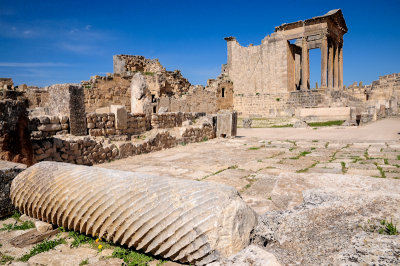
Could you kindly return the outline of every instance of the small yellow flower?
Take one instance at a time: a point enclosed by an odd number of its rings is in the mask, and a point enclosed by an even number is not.
[[[97,244],[99,242],[99,238],[98,237],[95,241]]]
[[[102,249],[102,245],[100,245],[99,244],[98,249]]]

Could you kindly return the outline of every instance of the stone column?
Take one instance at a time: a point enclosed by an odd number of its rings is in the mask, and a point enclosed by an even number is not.
[[[307,37],[303,37],[302,42],[302,75],[301,90],[308,90],[309,86],[309,54],[307,41]]]
[[[343,89],[343,45],[342,43],[339,47],[339,88],[342,89]]]
[[[328,44],[326,35],[324,35],[322,39],[321,46],[321,88],[326,88],[327,86],[327,66],[328,60],[327,56],[328,50],[327,52],[328,46]]]
[[[333,57],[334,53],[333,44],[332,42],[329,42],[328,60],[328,85],[327,83],[328,88],[333,88]]]
[[[334,82],[334,88],[338,88],[339,80],[339,45],[337,44],[335,44],[334,53],[334,78],[333,76]]]

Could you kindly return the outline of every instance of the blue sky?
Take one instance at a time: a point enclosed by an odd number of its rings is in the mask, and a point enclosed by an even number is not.
[[[399,47],[400,39],[399,0],[385,1],[256,1],[249,0],[245,1],[192,1],[188,0],[160,1],[151,0],[131,1],[72,1],[36,1],[0,0],[0,77],[12,77],[16,85],[23,83],[30,85],[43,86],[56,83],[77,82],[88,79],[93,75],[103,75],[107,72],[112,72],[112,56],[116,54],[128,54],[141,55],[151,58],[159,58],[160,62],[169,70],[180,69],[192,84],[205,84],[207,79],[218,76],[222,64],[226,63],[226,43],[223,38],[229,36],[235,36],[241,45],[259,44],[264,37],[273,32],[275,26],[324,14],[332,9],[341,8],[343,12],[349,31],[344,38],[344,84],[348,85],[355,81],[362,81],[367,85],[381,75],[400,72],[400,56]],[[320,50],[312,50],[310,54],[311,84],[320,79]]]

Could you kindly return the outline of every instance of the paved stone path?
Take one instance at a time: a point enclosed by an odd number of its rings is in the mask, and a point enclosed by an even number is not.
[[[386,119],[364,127],[345,129],[339,129],[335,127],[314,130],[309,128],[306,133],[303,129],[253,129],[239,130],[240,137],[232,139],[215,139],[200,143],[191,144],[161,151],[127,158],[98,166],[106,168],[141,172],[209,182],[222,183],[236,187],[246,202],[252,206],[259,214],[269,210],[287,208],[288,204],[293,205],[301,203],[301,199],[285,201],[281,196],[278,202],[271,199],[270,192],[276,184],[271,178],[282,173],[327,173],[351,175],[361,175],[370,178],[387,178],[400,179],[400,141],[395,139],[400,137],[396,132],[400,130],[400,119]],[[381,131],[385,131],[376,139],[371,139],[371,135]],[[281,132],[292,132],[293,138],[288,138]]]

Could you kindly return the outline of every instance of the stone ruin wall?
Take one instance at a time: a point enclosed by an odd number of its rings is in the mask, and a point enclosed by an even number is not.
[[[29,132],[29,122],[27,108],[27,99],[0,99],[0,160],[4,160],[23,163],[29,166],[35,163],[34,156],[33,157],[31,142]]]
[[[14,86],[13,81],[11,78],[0,78],[0,89],[8,90],[12,90]]]
[[[111,74],[103,77],[99,76],[95,76],[90,79],[90,81],[86,81],[82,82],[84,89],[84,96],[85,108],[87,112],[95,112],[96,109],[113,105],[124,105],[129,112],[131,111],[130,98],[131,93],[129,88],[130,86],[130,79],[119,75]]]
[[[240,116],[264,116],[262,117],[286,115],[285,102],[289,99],[287,74],[288,70],[286,62],[289,48],[289,43],[275,33],[270,36],[265,37],[261,44],[257,46],[251,45],[247,47],[242,46],[232,37],[226,39],[228,42],[228,53],[227,74],[233,83],[233,92],[234,90],[233,104],[234,108]]]

